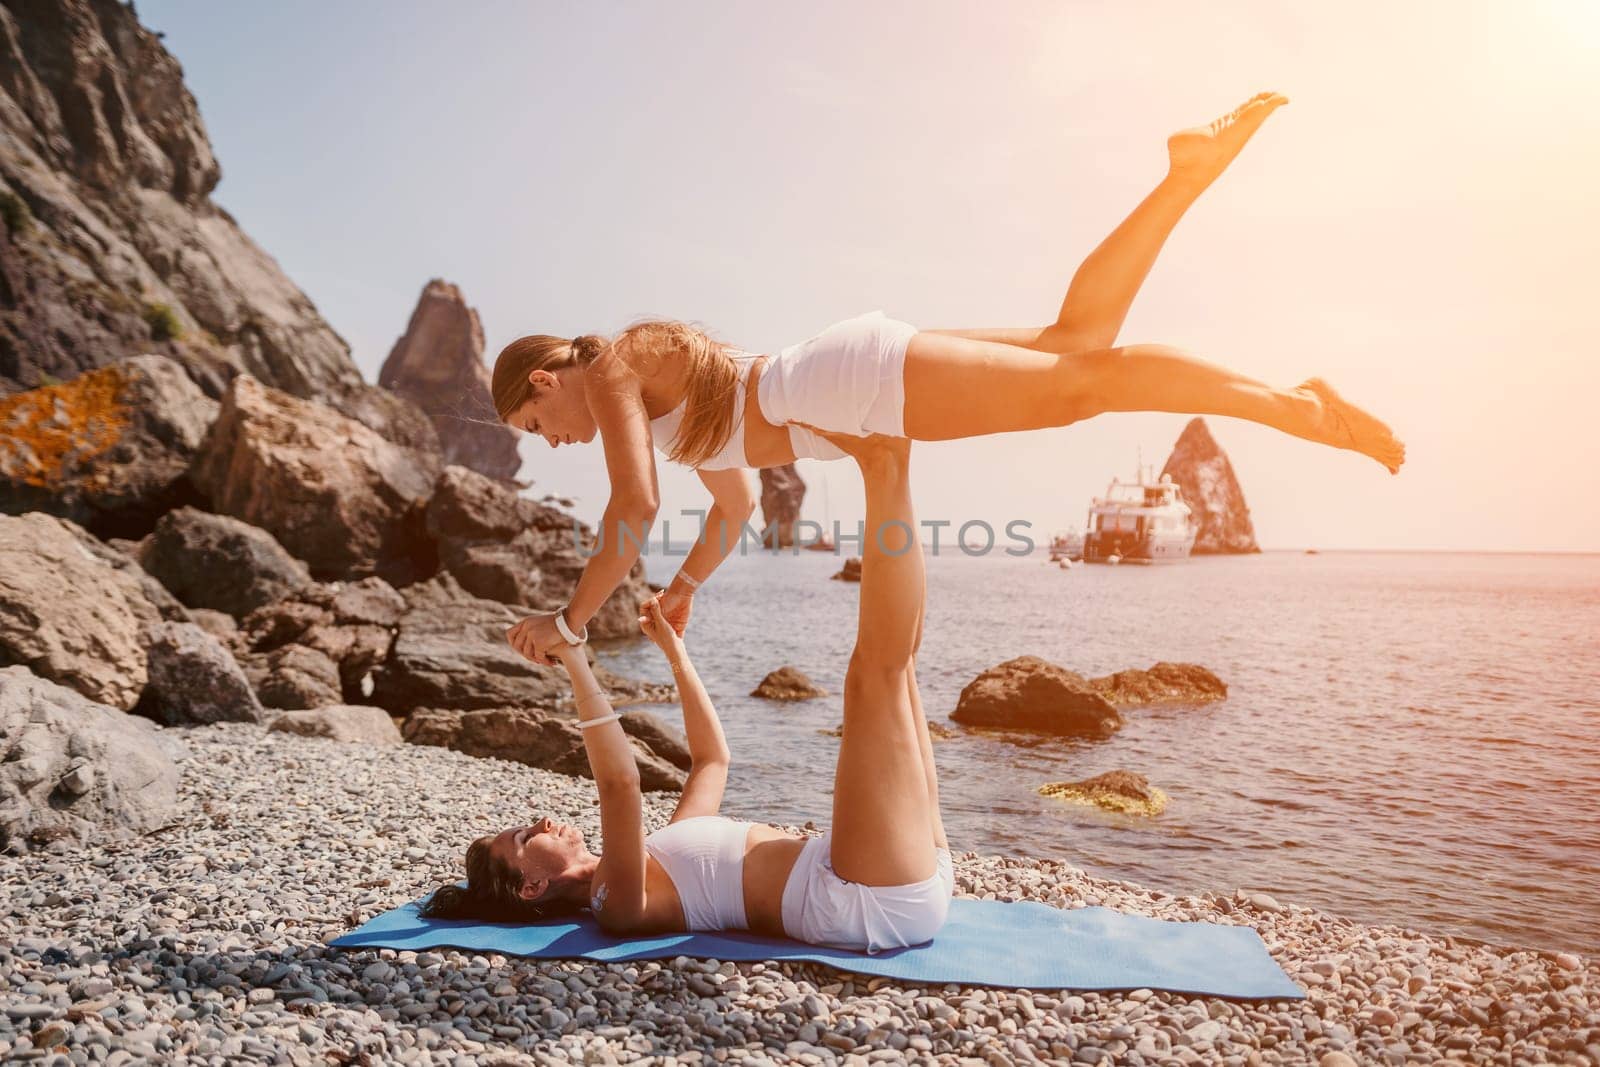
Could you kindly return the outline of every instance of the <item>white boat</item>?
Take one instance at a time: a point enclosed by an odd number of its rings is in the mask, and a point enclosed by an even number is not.
[[[1052,535],[1049,547],[1049,558],[1050,562],[1073,561],[1081,559],[1083,554],[1084,538],[1082,533],[1073,528],[1062,531],[1058,531]]]
[[[1090,507],[1082,554],[1084,562],[1129,563],[1149,563],[1184,560],[1189,557],[1198,531],[1189,506],[1183,501],[1180,487],[1165,473],[1156,482],[1141,464],[1138,479],[1128,484],[1114,477],[1103,497],[1095,498]]]

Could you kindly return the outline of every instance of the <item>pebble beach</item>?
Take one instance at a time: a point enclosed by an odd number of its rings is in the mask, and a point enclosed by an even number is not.
[[[326,941],[457,876],[468,839],[545,811],[599,837],[593,783],[502,761],[417,745],[375,746],[272,733],[248,723],[169,731],[186,747],[179,810],[169,827],[141,837],[111,836],[0,858],[0,1061],[57,1063],[615,1063],[1014,1063],[1221,1064],[1600,1063],[1600,965],[1570,953],[1523,949],[1387,926],[1371,926],[1231,887],[1184,897],[1091,876],[1069,864],[982,856],[956,848],[957,894],[1041,901],[1064,908],[1098,905],[1164,919],[1252,925],[1307,1000],[1243,1002],[1146,990],[1110,993],[928,986],[856,977],[820,966],[685,959],[606,965],[458,952],[335,951]],[[651,827],[668,819],[671,798],[647,797]]]

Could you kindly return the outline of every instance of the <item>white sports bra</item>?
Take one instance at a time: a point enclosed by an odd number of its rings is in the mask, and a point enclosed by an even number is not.
[[[747,835],[752,823],[715,815],[687,818],[648,835],[644,841],[645,850],[659,862],[677,890],[687,930],[739,930],[748,928],[742,878]]]

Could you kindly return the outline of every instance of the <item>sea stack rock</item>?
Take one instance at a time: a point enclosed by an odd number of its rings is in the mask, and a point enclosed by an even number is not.
[[[792,548],[795,544],[795,525],[799,519],[801,505],[805,496],[806,486],[792,463],[777,467],[760,470],[764,541],[767,548]]]
[[[490,391],[490,373],[483,360],[484,334],[477,311],[467,305],[457,286],[435,278],[426,284],[404,335],[397,341],[379,373],[379,385],[411,399],[430,417],[441,441],[445,464],[464,466],[495,479],[512,479],[520,468],[517,431],[498,422]]]
[[[1163,475],[1169,474],[1181,488],[1185,502],[1193,509],[1198,532],[1193,554],[1243,554],[1259,552],[1247,505],[1230,462],[1211,434],[1203,418],[1195,417],[1187,424],[1162,470]]]

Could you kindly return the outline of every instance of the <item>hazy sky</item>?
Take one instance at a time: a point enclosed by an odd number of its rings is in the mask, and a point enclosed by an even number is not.
[[[1369,461],[1228,419],[1211,425],[1237,467],[1263,546],[1600,550],[1595,434],[1600,352],[1600,5],[1592,3],[1285,4],[827,3],[212,3],[202,0],[142,0],[138,12],[182,62],[224,169],[216,197],[311,296],[372,380],[431,276],[457,282],[484,319],[489,357],[519,333],[612,331],[646,314],[692,319],[744,348],[771,351],[874,307],[925,327],[1035,325],[1052,320],[1075,266],[1164,173],[1166,134],[1209,119],[1263,88],[1292,98],[1178,228],[1133,310],[1121,340],[1172,343],[1277,384],[1319,374],[1390,421],[1409,445],[1410,462],[1398,478]],[[1031,520],[1040,534],[1082,521],[1089,499],[1137,460],[1160,464],[1186,419],[1177,415],[1114,415],[1060,430],[918,447],[914,485],[922,518]],[[526,441],[524,475],[597,517],[607,494],[599,445],[554,451]],[[804,462],[808,517],[855,521],[861,494],[853,466]],[[693,474],[662,464],[663,514],[705,503]]]

